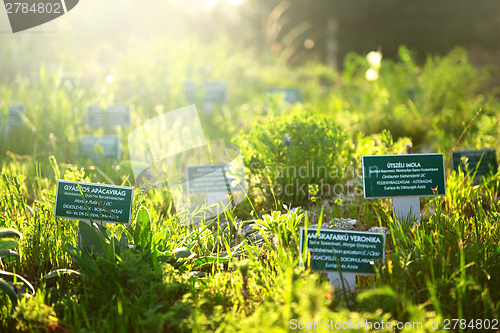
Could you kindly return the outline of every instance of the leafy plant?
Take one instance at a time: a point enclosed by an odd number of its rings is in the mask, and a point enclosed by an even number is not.
[[[15,321],[15,330],[18,332],[51,332],[59,330],[63,330],[63,326],[61,325],[53,307],[46,304],[45,301],[45,292],[43,289],[38,291],[34,297],[26,298],[21,299],[13,314],[13,318]]]
[[[17,297],[18,283],[30,293],[32,294],[36,293],[33,287],[26,279],[19,275],[5,271],[5,264],[21,259],[18,253],[12,250],[18,247],[19,243],[13,239],[22,239],[22,234],[14,229],[0,229],[0,263],[2,267],[0,271],[0,290],[4,293],[4,297],[7,296],[10,300],[12,304],[12,310],[16,307],[18,303]]]
[[[346,133],[330,119],[320,115],[312,115],[305,110],[301,110],[284,117],[269,117],[265,124],[256,124],[250,133],[237,139],[242,145],[242,152],[246,159],[247,172],[252,186],[261,190],[265,197],[265,202],[270,203],[277,197],[284,203],[302,204],[308,200],[308,184],[322,184],[321,194],[325,185],[332,185],[339,182],[339,170],[343,170],[349,155]]]
[[[118,78],[114,84],[96,82],[93,86],[72,86],[59,77],[65,73],[44,67],[32,76],[14,73],[7,79],[0,77],[0,114],[5,115],[8,103],[21,102],[26,105],[25,127],[11,128],[5,140],[0,140],[0,227],[18,229],[23,239],[13,232],[1,241],[0,330],[94,332],[291,331],[292,318],[302,322],[365,320],[372,322],[417,321],[425,324],[428,319],[499,318],[500,290],[495,278],[499,273],[500,174],[487,176],[476,186],[468,173],[451,171],[447,175],[447,197],[422,198],[423,213],[420,225],[401,229],[393,225],[391,201],[346,196],[330,205],[326,199],[328,186],[355,180],[360,176],[360,155],[405,153],[407,143],[412,143],[414,152],[434,150],[448,154],[470,122],[459,146],[481,148],[498,147],[499,104],[493,97],[497,90],[488,88],[488,74],[471,66],[464,51],[458,49],[443,57],[429,56],[426,63],[417,63],[408,48],[400,47],[400,61],[382,60],[376,80],[368,81],[365,75],[369,65],[364,55],[349,55],[342,72],[315,62],[293,68],[275,60],[250,61],[238,52],[231,55],[220,47],[204,47],[191,41],[173,49],[166,41],[159,45],[147,44],[149,62],[136,61],[145,50],[133,43],[133,50],[124,50],[111,68],[100,68],[103,77],[111,72]],[[135,106],[132,117],[135,124],[186,104],[181,84],[192,66],[193,80],[226,79],[231,88],[228,103],[214,106],[211,112],[199,112],[207,140],[234,139],[243,150],[252,192],[244,206],[209,221],[203,221],[198,228],[181,226],[169,191],[137,189],[133,200],[131,225],[102,225],[96,220],[90,224],[54,218],[55,181],[61,177],[78,181],[101,182],[135,186],[127,153],[127,127],[115,129],[122,140],[124,160],[116,165],[109,161],[96,164],[78,155],[79,136],[109,134],[115,130],[85,127],[85,106],[92,103],[130,102]],[[323,208],[326,218],[346,217],[357,218],[360,231],[376,225],[388,228],[385,265],[378,267],[378,276],[357,276],[357,287],[348,303],[332,290],[324,274],[299,269],[298,231],[305,218],[304,210],[288,210],[287,206],[308,204],[309,198],[316,206],[311,212],[321,226]],[[269,86],[302,88],[305,103],[292,104],[264,93]],[[35,292],[29,281],[36,281],[36,295],[19,299],[19,289],[23,284],[31,296]],[[82,234],[81,244],[76,243],[78,228]],[[357,172],[346,176],[346,169],[352,167]],[[247,230],[250,223],[260,234]],[[200,67],[210,68],[198,76]]]
[[[257,219],[252,226],[255,229],[259,231],[265,236],[269,245],[269,241],[273,242],[276,240],[275,246],[284,248],[288,248],[293,240],[297,246],[298,242],[298,237],[299,227],[304,224],[305,214],[303,210],[299,209],[295,211],[290,211],[286,214],[283,214],[279,211],[274,211],[270,214],[266,214],[262,216],[262,219]]]

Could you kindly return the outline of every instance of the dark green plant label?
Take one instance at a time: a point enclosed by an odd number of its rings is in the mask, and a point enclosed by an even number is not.
[[[312,271],[327,272],[332,272],[337,271],[369,275],[375,274],[373,263],[384,263],[385,257],[385,238],[384,234],[376,233],[334,230],[321,229],[318,236],[318,229],[307,229],[307,248],[308,254],[307,258],[310,258],[310,266]],[[305,228],[301,226],[300,237],[300,244],[301,254],[304,251],[306,234]]]
[[[102,221],[108,223],[115,223],[130,224],[133,193],[134,189],[131,187],[86,183],[79,182],[80,187],[85,198],[92,219]],[[85,221],[90,221],[86,206],[76,182],[63,180],[58,180],[57,185],[55,211],[55,216],[61,218],[73,219]]]
[[[446,189],[444,159],[443,154],[409,154],[405,155],[378,155],[362,156],[363,182],[364,198],[385,198],[405,196],[434,196],[433,189],[437,189],[438,195],[446,195]]]
[[[268,87],[267,92],[271,94],[283,94],[283,98],[286,102],[290,103],[303,102],[303,94],[301,89],[297,88],[286,88],[272,87],[274,88],[269,88]]]
[[[106,135],[104,136],[85,136],[81,138],[80,145],[80,150],[82,155],[90,158],[95,161],[99,161],[101,153],[104,159],[111,160],[115,160],[120,161],[121,157],[121,138],[117,135]],[[100,153],[99,150],[96,146],[99,146],[103,149]]]
[[[454,151],[452,158],[453,169],[458,172],[459,166],[465,172],[465,161],[467,161],[469,173],[475,173],[477,168],[476,176],[480,176],[489,175],[491,172],[496,173],[498,169],[498,164],[496,158],[496,151],[493,149],[484,149],[480,150],[472,150]]]
[[[230,173],[230,165],[220,164],[212,164],[214,165],[186,166],[187,189],[189,194],[215,192],[225,192],[242,190],[239,185],[232,187],[231,182],[235,179],[228,178],[227,174]]]
[[[223,103],[227,102],[227,84],[224,82],[218,82],[214,81],[210,82],[206,81],[202,83],[201,91],[202,89],[202,99],[204,102]],[[186,99],[188,102],[192,102],[196,101],[197,97],[197,85],[192,82],[185,82],[184,85],[185,89]]]
[[[20,126],[24,125],[24,123],[20,115],[20,113],[25,113],[25,106],[22,104],[9,104],[7,111],[7,123],[6,121],[7,126]],[[0,128],[2,124],[3,112],[3,111],[4,110],[0,109]]]
[[[93,127],[103,127],[108,126],[114,128],[118,126],[131,126],[131,106],[128,104],[114,104],[107,107],[106,111],[102,110],[99,105],[88,105],[86,112],[86,122],[88,126]]]

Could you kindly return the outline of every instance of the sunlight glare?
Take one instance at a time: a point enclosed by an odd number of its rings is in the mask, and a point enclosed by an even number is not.
[[[209,11],[213,9],[220,1],[221,0],[204,0],[203,3],[202,7],[204,11]]]
[[[227,0],[225,1],[231,5],[236,6],[237,6],[241,5],[245,0]]]

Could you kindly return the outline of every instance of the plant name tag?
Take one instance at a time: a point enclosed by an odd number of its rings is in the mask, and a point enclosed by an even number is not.
[[[80,143],[80,150],[82,155],[86,157],[90,157],[94,161],[99,161],[101,154],[96,150],[96,145],[102,147],[102,158],[109,160],[115,160],[120,161],[121,157],[121,138],[117,135],[107,135],[103,136],[82,136]]]
[[[134,188],[120,186],[100,184],[86,183],[63,180],[58,180],[56,194],[55,217],[80,220],[85,221],[90,221],[88,213],[92,219],[108,223],[115,223],[130,224],[133,194]],[[85,198],[84,202],[78,185],[78,183]],[[88,211],[85,205],[85,201],[88,207]]]
[[[446,189],[444,159],[443,154],[434,153],[434,154],[381,155],[376,155],[362,156],[363,184],[364,198],[385,198],[409,196],[433,196],[434,194],[432,189],[437,187],[438,195],[446,195]]]
[[[89,127],[103,127],[108,126],[114,128],[118,126],[131,126],[131,106],[128,104],[114,104],[107,107],[106,111],[102,110],[99,105],[88,105],[86,112],[86,122]]]
[[[297,88],[287,88],[271,87],[273,88],[268,88],[267,91],[270,94],[282,94],[283,96],[283,100],[291,104],[298,102],[303,102],[303,94],[301,89]]]
[[[25,106],[22,104],[9,104],[7,110],[7,123],[6,121],[7,126],[20,126],[24,125],[24,123],[20,115],[20,113],[26,114],[25,113]],[[4,111],[0,109],[0,127],[1,127],[3,120],[2,121]]]
[[[242,188],[238,185],[232,187],[231,185],[232,179],[227,177],[227,173],[230,172],[230,165],[220,164],[211,164],[213,165],[186,166],[187,190],[189,194],[199,193],[218,192],[238,191],[242,191]]]
[[[213,81],[204,81],[201,88],[203,93],[202,98],[203,102],[223,103],[227,102],[227,85],[225,82]],[[197,85],[193,82],[185,82],[184,84],[186,99],[186,101],[191,102],[196,101],[197,97]]]
[[[385,235],[381,233],[362,232],[324,229],[319,229],[319,235],[317,229],[307,229],[307,242],[305,242],[306,236],[306,231],[304,227],[301,227],[300,234],[300,249],[302,254],[304,250],[309,252],[306,259],[311,261],[305,265],[310,265],[311,270],[321,272],[338,272],[353,273],[363,275],[374,275],[375,273],[373,262],[385,262]]]
[[[476,172],[476,176],[480,176],[489,175],[492,171],[492,173],[496,173],[498,169],[498,166],[496,158],[496,151],[493,149],[484,149],[480,150],[469,150],[457,151],[453,152],[452,161],[453,169],[458,172],[459,165],[464,172],[465,170],[465,162],[464,160],[465,158],[468,164],[468,169],[470,173]]]

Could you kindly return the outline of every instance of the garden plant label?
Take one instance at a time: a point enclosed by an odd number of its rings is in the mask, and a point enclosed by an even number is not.
[[[303,102],[303,94],[301,89],[295,88],[285,88],[274,87],[266,89],[268,90],[266,91],[271,94],[282,94],[283,96],[284,101],[285,101],[292,104],[298,102]]]
[[[188,194],[214,192],[222,192],[243,190],[238,186],[232,187],[231,184],[232,179],[227,177],[226,173],[230,172],[230,165],[218,164],[214,164],[210,165],[190,166],[186,166],[186,174],[188,190]]]
[[[20,115],[20,113],[25,113],[25,106],[22,104],[9,104],[7,110],[7,120],[6,122],[7,126],[20,126],[24,125],[23,121]],[[0,109],[0,126],[2,125],[3,119],[3,111],[4,110]]]
[[[452,161],[453,169],[458,172],[459,167],[465,172],[465,163],[464,159],[468,162],[468,169],[470,173],[476,172],[476,177],[485,176],[498,171],[498,166],[496,158],[496,151],[493,149],[484,149],[480,150],[467,150],[457,151],[453,152]]]
[[[98,145],[102,147],[102,155],[104,159],[109,160],[114,160],[119,161],[121,158],[121,138],[117,135],[106,135],[104,136],[85,136],[81,138],[80,144],[81,154],[86,157],[90,157],[93,161],[99,161],[100,157],[98,152],[95,150],[95,146]]]
[[[435,195],[435,190],[440,195],[446,195],[446,186],[443,154],[408,154],[406,155],[378,155],[362,156],[363,183],[364,195],[365,198],[385,198],[419,196],[418,197]]]
[[[85,183],[79,182],[78,184],[74,181],[58,180],[57,184],[56,195],[55,216],[60,218],[73,219],[85,221],[90,221],[89,212],[92,219],[108,223],[115,223],[130,224],[133,193],[134,189],[129,187],[99,184]],[[80,188],[85,198],[84,202],[80,190]],[[85,200],[89,210],[85,207]]]
[[[303,226],[300,231],[300,249],[302,253],[306,249],[310,254],[306,260],[310,260],[310,266],[312,271],[325,272],[338,272],[338,271],[363,275],[375,275],[374,262],[384,262],[385,258],[385,235],[377,233],[334,230],[320,229],[318,234],[318,229],[307,229],[307,245],[305,244],[306,234],[306,230]]]
[[[131,105],[127,104],[112,104],[114,105],[109,105],[105,111],[98,105],[88,105],[86,112],[86,122],[89,127],[103,127],[108,126],[114,128],[118,126],[131,126]]]
[[[204,81],[201,88],[202,92],[202,99],[204,102],[219,103],[223,103],[227,102],[228,94],[227,89],[227,85],[225,82],[211,81]],[[197,85],[193,82],[185,82],[184,84],[186,100],[189,102],[193,102],[197,100]]]

